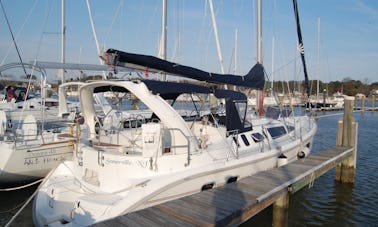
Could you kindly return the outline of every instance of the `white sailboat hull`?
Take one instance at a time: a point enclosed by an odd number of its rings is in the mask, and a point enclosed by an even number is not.
[[[312,140],[316,130],[313,120],[304,117],[295,121],[303,127],[281,138],[260,144],[252,144],[248,146],[241,141],[237,158],[226,144],[220,145],[216,148],[209,145],[208,149],[190,156],[190,162],[188,166],[187,154],[169,154],[160,156],[155,164],[146,159],[136,155],[122,156],[119,151],[108,152],[101,152],[90,147],[85,146],[78,149],[82,152],[83,158],[65,162],[56,169],[44,183],[36,197],[34,207],[34,221],[37,226],[52,225],[63,226],[62,222],[74,226],[85,226],[131,212],[199,192],[207,186],[219,187],[227,183],[230,179],[234,178],[238,180],[264,170],[276,168],[278,164],[278,157],[283,154],[287,157],[288,162],[298,159],[298,155],[304,148],[311,149]],[[301,137],[297,136],[302,129]],[[114,176],[115,172],[120,173]]]

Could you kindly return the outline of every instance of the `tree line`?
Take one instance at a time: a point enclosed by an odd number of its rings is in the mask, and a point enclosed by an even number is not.
[[[319,81],[319,93],[325,93],[329,95],[339,92],[350,96],[354,96],[357,94],[363,94],[367,96],[371,95],[374,92],[378,91],[378,82],[376,82],[369,84],[364,83],[359,80],[348,79],[348,80],[344,79],[343,81],[333,81],[326,83]],[[288,91],[292,92],[299,92],[304,94],[306,90],[304,81],[273,81],[273,90],[278,93],[288,93]],[[310,80],[309,82],[310,90],[312,95],[317,93],[317,80]],[[268,93],[271,89],[271,82],[266,82],[265,88]]]

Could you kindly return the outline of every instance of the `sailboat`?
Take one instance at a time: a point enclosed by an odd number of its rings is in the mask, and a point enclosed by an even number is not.
[[[75,127],[79,133],[78,127],[72,119],[65,119],[61,118],[62,114],[59,115],[59,110],[58,99],[50,99],[46,98],[42,97],[35,97],[10,103],[4,103],[0,112],[0,185],[4,185],[17,184],[42,178],[62,161],[68,159],[72,159],[72,150],[70,147],[78,136],[75,131]],[[65,104],[65,114],[70,113],[69,106],[70,103],[65,100],[59,105]],[[45,78],[44,70],[38,70],[41,74],[41,78]],[[45,86],[42,79],[41,86],[43,95]],[[20,65],[12,64],[12,67]],[[5,64],[3,67],[7,68]]]
[[[35,197],[33,208],[33,221],[36,226],[88,226],[98,222],[158,204],[237,181],[257,172],[273,168],[309,155],[317,128],[315,119],[305,116],[286,118],[282,112],[269,108],[265,117],[252,118],[247,109],[247,96],[241,92],[186,83],[137,79],[137,80],[95,81],[81,86],[79,92],[85,123],[88,129],[74,145],[74,158],[61,164],[48,175],[42,183]],[[216,84],[226,84],[258,89],[262,89],[265,83],[263,66],[259,61],[245,76],[226,75],[207,72],[150,56],[128,53],[110,48],[105,55],[109,65],[130,68],[143,71],[147,67],[150,72],[161,72],[173,75]],[[136,97],[153,112],[149,119],[140,119],[140,124],[126,126],[122,111],[114,110],[110,115],[102,116],[95,113],[93,95],[105,92],[113,92],[131,94]],[[222,115],[217,112],[193,110],[198,114],[193,118],[184,118],[171,105],[183,94],[190,96],[194,94],[211,95],[220,100],[225,100],[223,107],[225,111]]]

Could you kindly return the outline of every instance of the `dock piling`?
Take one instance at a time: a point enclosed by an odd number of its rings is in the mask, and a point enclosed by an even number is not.
[[[375,109],[375,95],[372,95],[372,102],[371,100],[372,104],[372,110],[374,113]]]
[[[341,122],[341,118],[338,123],[338,127],[337,144],[339,146],[350,147],[354,147],[353,151],[351,156],[340,163],[336,165],[335,178],[336,181],[340,181],[344,183],[354,183],[355,170],[356,166],[356,156],[357,150],[356,146],[357,142],[357,134],[358,124],[354,120],[352,115],[354,102],[354,97],[347,97],[344,101],[344,116]]]
[[[288,219],[289,199],[289,195],[287,192],[287,194],[282,196],[273,203],[273,221],[272,226],[277,227],[287,227],[288,225]]]

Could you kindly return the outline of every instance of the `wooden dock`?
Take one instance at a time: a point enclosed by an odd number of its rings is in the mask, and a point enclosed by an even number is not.
[[[209,190],[142,210],[124,215],[95,225],[98,227],[122,225],[131,226],[234,226],[242,223],[272,204],[280,198],[290,193],[294,193],[305,186],[313,183],[315,179],[334,167],[347,158],[351,156],[354,148],[350,147],[334,147],[325,151],[314,154],[306,158],[298,160],[282,167],[258,173],[254,175],[234,183],[227,184],[226,186]]]

